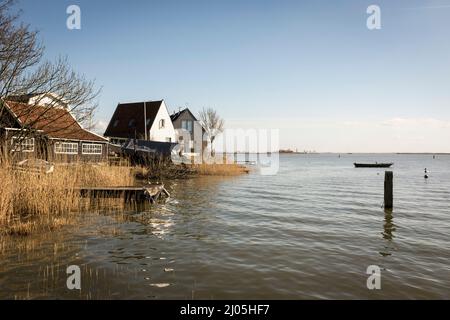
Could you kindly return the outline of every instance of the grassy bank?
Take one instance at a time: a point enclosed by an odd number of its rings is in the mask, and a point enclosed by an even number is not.
[[[209,176],[207,175],[218,176],[235,176],[247,173],[250,171],[244,166],[236,164],[200,164],[192,166],[193,171],[194,170],[195,174]]]
[[[139,171],[137,175],[140,179],[149,180],[160,180],[181,179],[185,179],[200,176],[236,176],[249,173],[249,169],[244,166],[237,164],[193,164],[174,164],[170,162],[159,161],[155,161],[146,168]]]

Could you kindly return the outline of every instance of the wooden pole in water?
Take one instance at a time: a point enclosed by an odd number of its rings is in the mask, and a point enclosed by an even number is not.
[[[393,172],[391,171],[386,171],[385,173],[384,192],[384,199],[385,209],[392,209],[393,207]]]

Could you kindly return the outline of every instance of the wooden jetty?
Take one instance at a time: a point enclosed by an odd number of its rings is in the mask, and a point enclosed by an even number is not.
[[[142,203],[147,201],[153,204],[163,195],[170,198],[170,193],[166,190],[163,184],[150,184],[140,187],[88,187],[75,189],[80,192],[81,196],[91,198],[97,199],[102,198],[123,198],[125,202],[130,203],[128,202]]]

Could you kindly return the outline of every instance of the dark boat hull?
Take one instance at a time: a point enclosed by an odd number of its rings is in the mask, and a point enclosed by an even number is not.
[[[394,164],[392,163],[354,163],[354,166],[357,168],[388,168],[392,166]]]

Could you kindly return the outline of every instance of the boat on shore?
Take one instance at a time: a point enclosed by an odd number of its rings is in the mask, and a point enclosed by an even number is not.
[[[390,168],[393,164],[394,163],[354,163],[355,168]]]

